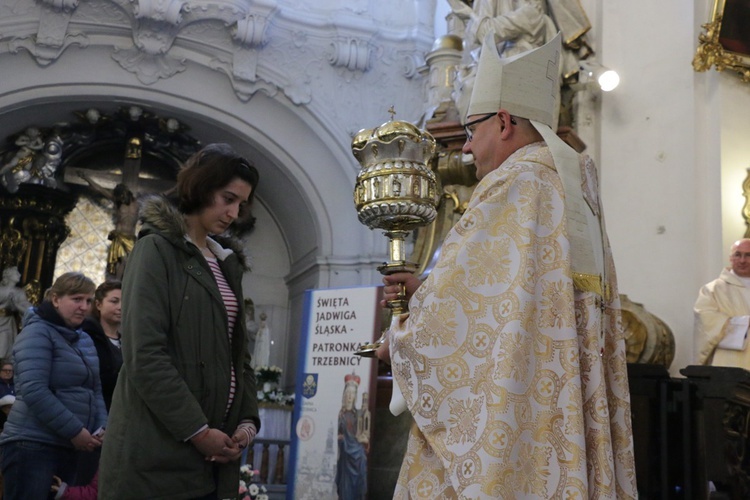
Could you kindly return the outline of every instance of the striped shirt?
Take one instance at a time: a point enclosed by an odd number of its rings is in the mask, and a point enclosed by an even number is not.
[[[231,349],[233,331],[239,312],[239,303],[235,295],[231,289],[222,271],[216,258],[205,257],[214,276],[224,303],[227,312],[229,344]],[[236,394],[236,378],[235,369],[232,362],[231,367],[231,376],[229,394],[225,418],[228,414]]]

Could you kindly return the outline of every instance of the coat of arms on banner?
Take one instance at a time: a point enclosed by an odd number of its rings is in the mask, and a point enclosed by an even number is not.
[[[307,398],[311,398],[316,395],[318,384],[318,375],[316,372],[315,374],[307,373],[305,376],[302,389],[302,393],[303,397]]]

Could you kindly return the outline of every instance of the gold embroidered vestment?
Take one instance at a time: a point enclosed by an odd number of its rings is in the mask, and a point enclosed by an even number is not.
[[[574,289],[564,210],[563,188],[548,148],[541,142],[520,149],[480,181],[462,218],[447,235],[436,267],[410,300],[410,313],[390,332],[393,375],[415,420],[396,490],[395,498],[551,498],[572,499],[633,498],[637,497],[624,337],[621,326],[615,274],[606,234],[603,240],[607,294],[602,295]],[[595,169],[590,160],[581,157],[584,199],[600,215]]]

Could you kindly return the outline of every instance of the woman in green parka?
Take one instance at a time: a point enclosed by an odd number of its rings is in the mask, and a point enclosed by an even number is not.
[[[254,373],[251,367],[243,315],[242,276],[245,266],[238,242],[221,237],[250,201],[258,182],[257,170],[225,144],[210,144],[190,158],[178,175],[176,189],[170,198],[155,196],[143,201],[141,212],[142,227],[136,245],[129,256],[123,280],[123,364],[115,389],[99,469],[99,499],[201,499],[234,498],[238,495],[240,454],[253,440],[260,427]]]

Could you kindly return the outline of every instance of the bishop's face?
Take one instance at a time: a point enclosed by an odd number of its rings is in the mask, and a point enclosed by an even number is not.
[[[490,114],[486,115],[470,115],[467,120],[467,139],[462,149],[463,154],[472,154],[474,158],[474,164],[476,168],[476,178],[480,180],[503,163],[512,152],[506,142],[501,139],[501,133],[503,129],[502,118],[497,114]]]

